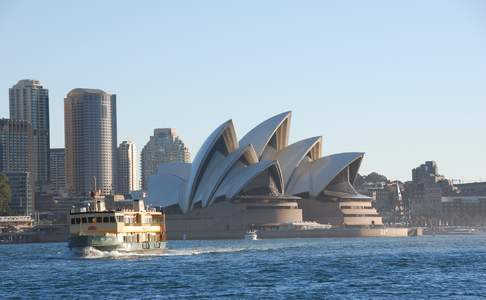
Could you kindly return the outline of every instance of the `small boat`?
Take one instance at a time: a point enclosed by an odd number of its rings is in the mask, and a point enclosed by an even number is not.
[[[258,238],[257,234],[255,230],[248,230],[245,234],[244,239],[247,240],[258,240]]]
[[[92,202],[88,204],[87,208],[72,209],[70,213],[70,225],[69,248],[75,252],[82,253],[81,249],[92,248],[102,251],[143,252],[160,251],[164,249],[166,244],[165,216],[163,212],[145,208],[143,199],[134,200],[132,208],[127,208],[116,210],[106,210],[103,197],[93,197]]]

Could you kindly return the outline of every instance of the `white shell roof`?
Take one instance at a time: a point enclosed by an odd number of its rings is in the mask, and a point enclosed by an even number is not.
[[[295,143],[285,148],[277,154],[277,159],[279,162],[282,171],[284,182],[287,185],[294,171],[305,157],[314,147],[318,148],[316,152],[319,153],[317,157],[320,157],[322,140],[322,137],[313,137]]]
[[[354,152],[350,153],[344,153],[336,154],[324,157],[311,163],[301,164],[296,172],[295,176],[292,177],[287,189],[287,193],[291,195],[295,195],[303,193],[308,193],[313,197],[319,195],[339,173],[354,162],[362,159],[364,154],[365,153]]]
[[[209,204],[209,202],[213,197],[217,189],[229,172],[236,162],[243,158],[247,160],[249,164],[254,164],[258,163],[258,159],[254,150],[250,144],[245,147],[241,147],[231,153],[221,161],[220,161],[210,170],[205,173],[203,178],[196,192],[195,201],[202,201],[203,208]]]
[[[150,191],[146,199],[147,203],[153,206],[161,206],[165,207],[180,203],[183,198],[183,193],[187,179],[189,176],[190,168],[191,164],[187,163],[175,162],[173,163],[169,163],[161,164],[156,174],[150,177],[149,178],[148,187]]]
[[[350,172],[349,177],[350,183],[354,181],[364,154],[356,152],[350,153],[341,153],[320,158],[322,150],[322,137],[314,137],[303,140],[287,146],[291,112],[286,112],[275,116],[261,123],[245,135],[238,144],[232,121],[227,121],[214,130],[200,148],[192,164],[180,163],[172,163],[162,164],[156,174],[149,179],[149,188],[148,203],[155,205],[170,206],[178,203],[183,213],[187,213],[199,201],[204,208],[210,205],[216,198],[223,197],[230,199],[236,196],[257,176],[268,169],[273,170],[269,176],[273,176],[279,186],[280,192],[289,195],[298,195],[306,192],[313,198],[326,189],[336,176],[348,167]],[[274,147],[266,147],[275,135],[275,142]]]
[[[188,180],[191,169],[191,163],[177,162],[170,162],[168,163],[164,163],[160,164],[156,173],[157,174],[170,174],[179,177],[187,182],[187,178]]]
[[[209,154],[219,139],[223,138],[229,153],[238,148],[238,144],[232,120],[228,120],[213,131],[203,144],[197,154],[192,164],[190,175],[187,184],[183,203],[181,203],[181,208],[183,212],[187,212],[191,206],[194,194],[197,188],[197,183],[200,179],[202,170],[201,170],[206,161],[210,159]]]
[[[250,131],[240,140],[240,144],[243,145],[252,144],[259,158],[261,157],[266,146],[270,140],[273,135],[283,123],[291,117],[291,112],[289,111],[277,115],[261,123]],[[288,133],[286,133],[285,139],[288,140]]]
[[[284,184],[282,180],[281,171],[280,167],[277,161],[268,161],[262,161],[256,164],[248,166],[238,173],[238,176],[234,176],[228,181],[218,189],[217,196],[225,195],[227,199],[230,199],[237,195],[251,180],[257,176],[262,172],[270,168],[275,168],[276,173],[279,178],[275,178],[279,181],[281,192],[284,188]]]

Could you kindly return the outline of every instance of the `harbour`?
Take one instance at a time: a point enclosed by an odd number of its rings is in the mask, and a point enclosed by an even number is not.
[[[478,235],[430,236],[404,238],[329,238],[297,239],[189,241],[169,241],[164,254],[129,254],[117,252],[93,252],[91,257],[82,258],[72,255],[65,243],[48,243],[9,245],[0,245],[0,274],[3,279],[0,288],[0,298],[51,298],[58,299],[82,294],[86,298],[139,298],[141,289],[155,299],[191,299],[195,297],[202,299],[252,299],[256,298],[279,299],[283,297],[324,298],[340,299],[345,298],[403,299],[478,298],[483,296],[483,284],[486,272],[486,262],[482,258],[486,251],[485,234]],[[18,266],[30,265],[28,272]]]

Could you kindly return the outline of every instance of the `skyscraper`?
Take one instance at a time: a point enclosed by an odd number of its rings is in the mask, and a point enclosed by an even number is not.
[[[35,172],[36,160],[36,156],[34,152],[34,139],[32,126],[29,122],[20,120],[0,119],[0,172],[4,173],[7,177],[11,186],[12,194],[11,202],[9,206],[14,214],[32,214],[34,206],[34,184],[33,179]]]
[[[139,189],[138,168],[138,157],[136,148],[135,144],[129,141],[124,141],[119,145],[118,150],[117,189],[117,193],[127,195],[131,192]]]
[[[30,80],[21,80],[11,88],[9,90],[9,101],[10,119],[15,120],[23,120],[29,122],[32,126],[34,137],[34,152],[36,156],[36,161],[34,166],[35,170],[34,175],[37,187],[44,183],[47,183],[49,179],[49,151],[50,147],[49,126],[49,99],[48,90],[43,87],[38,80]]]
[[[28,172],[35,175],[36,167],[36,156],[34,152],[34,143],[33,130],[31,125],[28,121],[5,119],[0,119],[0,172]]]
[[[142,160],[142,187],[147,190],[148,178],[156,172],[161,163],[172,162],[190,162],[190,154],[188,149],[183,142],[179,139],[174,128],[160,128],[158,129],[154,129],[154,134],[143,148],[141,156]]]
[[[95,186],[105,194],[115,193],[116,156],[117,142],[116,107],[116,96],[97,89],[82,89],[78,88],[70,91],[65,99],[65,171],[67,191],[72,194],[84,195],[92,191]]]
[[[58,192],[66,191],[65,190],[65,154],[64,148],[50,148],[50,181],[54,189]]]

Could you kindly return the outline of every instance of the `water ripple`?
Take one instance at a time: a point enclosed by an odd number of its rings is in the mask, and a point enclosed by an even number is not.
[[[90,260],[73,256],[63,244],[0,245],[0,298],[99,299],[160,299],[303,299],[411,299],[476,299],[485,295],[483,288],[486,284],[486,236],[427,237],[391,239],[371,238],[261,240],[253,242],[243,241],[183,241],[169,242],[167,251],[159,255],[127,255],[116,252],[104,253],[93,252]]]

